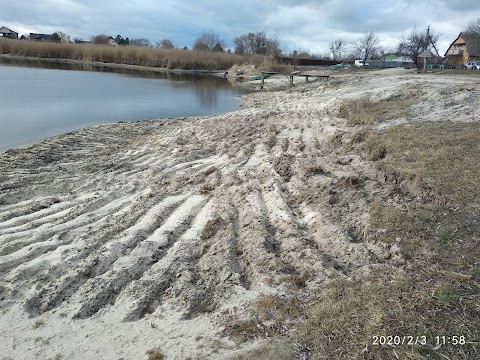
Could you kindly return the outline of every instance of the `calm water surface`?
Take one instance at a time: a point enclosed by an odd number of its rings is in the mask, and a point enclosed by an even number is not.
[[[148,73],[129,70],[120,70],[111,68],[60,64],[29,61],[21,63],[6,59],[0,59],[0,151],[32,142],[87,126],[122,121],[172,117],[202,116],[223,113],[237,109],[241,103],[237,97],[246,91],[232,86],[221,79],[203,76],[199,77],[158,73]]]

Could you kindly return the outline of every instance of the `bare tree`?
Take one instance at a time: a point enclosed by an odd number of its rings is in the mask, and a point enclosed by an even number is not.
[[[223,39],[220,39],[219,35],[213,32],[203,32],[199,37],[195,39],[193,46],[193,49],[196,50],[203,51],[207,51],[211,50],[218,44],[223,48],[225,47],[225,43]]]
[[[332,59],[332,55],[330,52],[326,51],[327,52],[319,53],[310,53],[311,58],[315,59],[326,60],[330,60]]]
[[[303,49],[299,49],[292,52],[291,56],[294,57],[301,59],[308,59],[312,58],[312,56],[307,50]]]
[[[148,39],[144,38],[137,38],[135,39],[131,39],[130,41],[130,45],[142,47],[152,47],[151,43]]]
[[[174,49],[175,46],[174,45],[172,41],[168,39],[164,39],[159,42],[158,41],[156,45],[158,48],[167,49]]]
[[[110,37],[104,34],[102,34],[98,35],[92,36],[91,41],[93,44],[108,44],[108,41]]]
[[[196,39],[193,45],[192,49],[198,51],[208,51],[211,49],[206,44],[198,39]]]
[[[332,52],[333,58],[334,61],[338,60],[343,59],[344,54],[346,49],[346,43],[343,39],[338,39],[336,40],[330,44],[330,51]]]
[[[377,35],[373,32],[369,32],[364,34],[360,40],[356,43],[355,48],[355,53],[362,59],[364,63],[371,57],[377,54],[379,50],[379,39]]]
[[[239,36],[234,39],[235,51],[236,54],[254,54],[271,55],[275,56],[281,54],[280,42],[276,36],[268,37],[265,32],[258,32],[254,33],[250,32]]]
[[[428,28],[424,30],[418,30],[414,28],[410,34],[406,38],[402,36],[400,42],[397,47],[397,52],[403,56],[410,57],[418,67],[418,55],[427,50],[429,50],[433,47],[438,43],[439,35],[435,33]]]
[[[57,31],[56,33],[57,33],[59,37],[61,42],[70,43],[72,42],[72,40],[71,36],[61,31]]]
[[[476,18],[469,21],[468,26],[467,24],[466,32],[473,33],[479,36],[480,36],[480,18]]]
[[[61,40],[61,39],[58,33],[54,32],[52,35],[51,40],[55,42],[60,42]]]

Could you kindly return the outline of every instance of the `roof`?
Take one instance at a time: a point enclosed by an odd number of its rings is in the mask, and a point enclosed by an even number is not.
[[[428,58],[436,56],[429,50],[426,50],[424,51],[416,57],[421,58]]]
[[[460,35],[465,41],[466,46],[469,56],[480,56],[480,37],[478,34],[474,33],[461,33]]]
[[[398,62],[407,63],[413,63],[413,60],[409,57],[397,57],[395,58],[394,58],[388,61]]]
[[[387,61],[395,61],[396,58],[398,58],[398,55],[394,53],[389,53],[384,56],[384,59]]]
[[[0,29],[0,33],[11,33],[18,34],[18,33],[10,29],[5,27],[6,26],[2,26]]]
[[[34,33],[30,33],[30,38],[33,39],[42,39],[42,38],[46,40],[51,40],[52,38],[52,34],[46,34]]]
[[[475,33],[468,32],[464,32],[459,34],[455,40],[451,43],[444,56],[447,56],[447,54],[450,49],[455,42],[460,38],[462,38],[465,42],[466,48],[468,52],[469,56],[480,56],[480,35]]]

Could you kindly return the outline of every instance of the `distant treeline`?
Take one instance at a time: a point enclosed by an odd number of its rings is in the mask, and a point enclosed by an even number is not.
[[[152,48],[133,46],[113,46],[89,44],[77,44],[57,42],[39,42],[4,39],[0,39],[0,54],[7,54],[30,57],[54,59],[68,59],[86,62],[98,62],[135,65],[173,69],[200,70],[226,70],[236,64],[243,64],[247,63],[254,64],[259,70],[280,71],[282,66],[273,64],[273,59],[259,55],[241,55],[223,52]]]

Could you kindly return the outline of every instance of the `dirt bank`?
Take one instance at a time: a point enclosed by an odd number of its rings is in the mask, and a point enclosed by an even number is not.
[[[358,155],[347,155],[338,148],[339,133],[346,142],[357,130],[338,114],[341,103],[352,100],[376,101],[401,98],[411,101],[409,111],[382,123],[383,127],[422,121],[445,120],[479,122],[480,86],[475,78],[422,76],[403,69],[399,72],[374,72],[342,75],[289,87],[285,76],[268,79],[265,91],[245,95],[243,110],[211,117],[170,119],[99,126],[68,133],[39,143],[0,154],[0,323],[2,358],[129,359],[146,358],[145,351],[159,347],[171,359],[199,358],[222,359],[239,349],[224,333],[225,319],[234,313],[240,316],[247,303],[262,294],[293,295],[304,300],[328,282],[363,277],[375,269],[386,267],[401,270],[405,263],[396,245],[360,241],[369,227],[369,205],[379,198],[400,207],[413,199],[399,194],[397,184],[388,182],[368,160]]]

